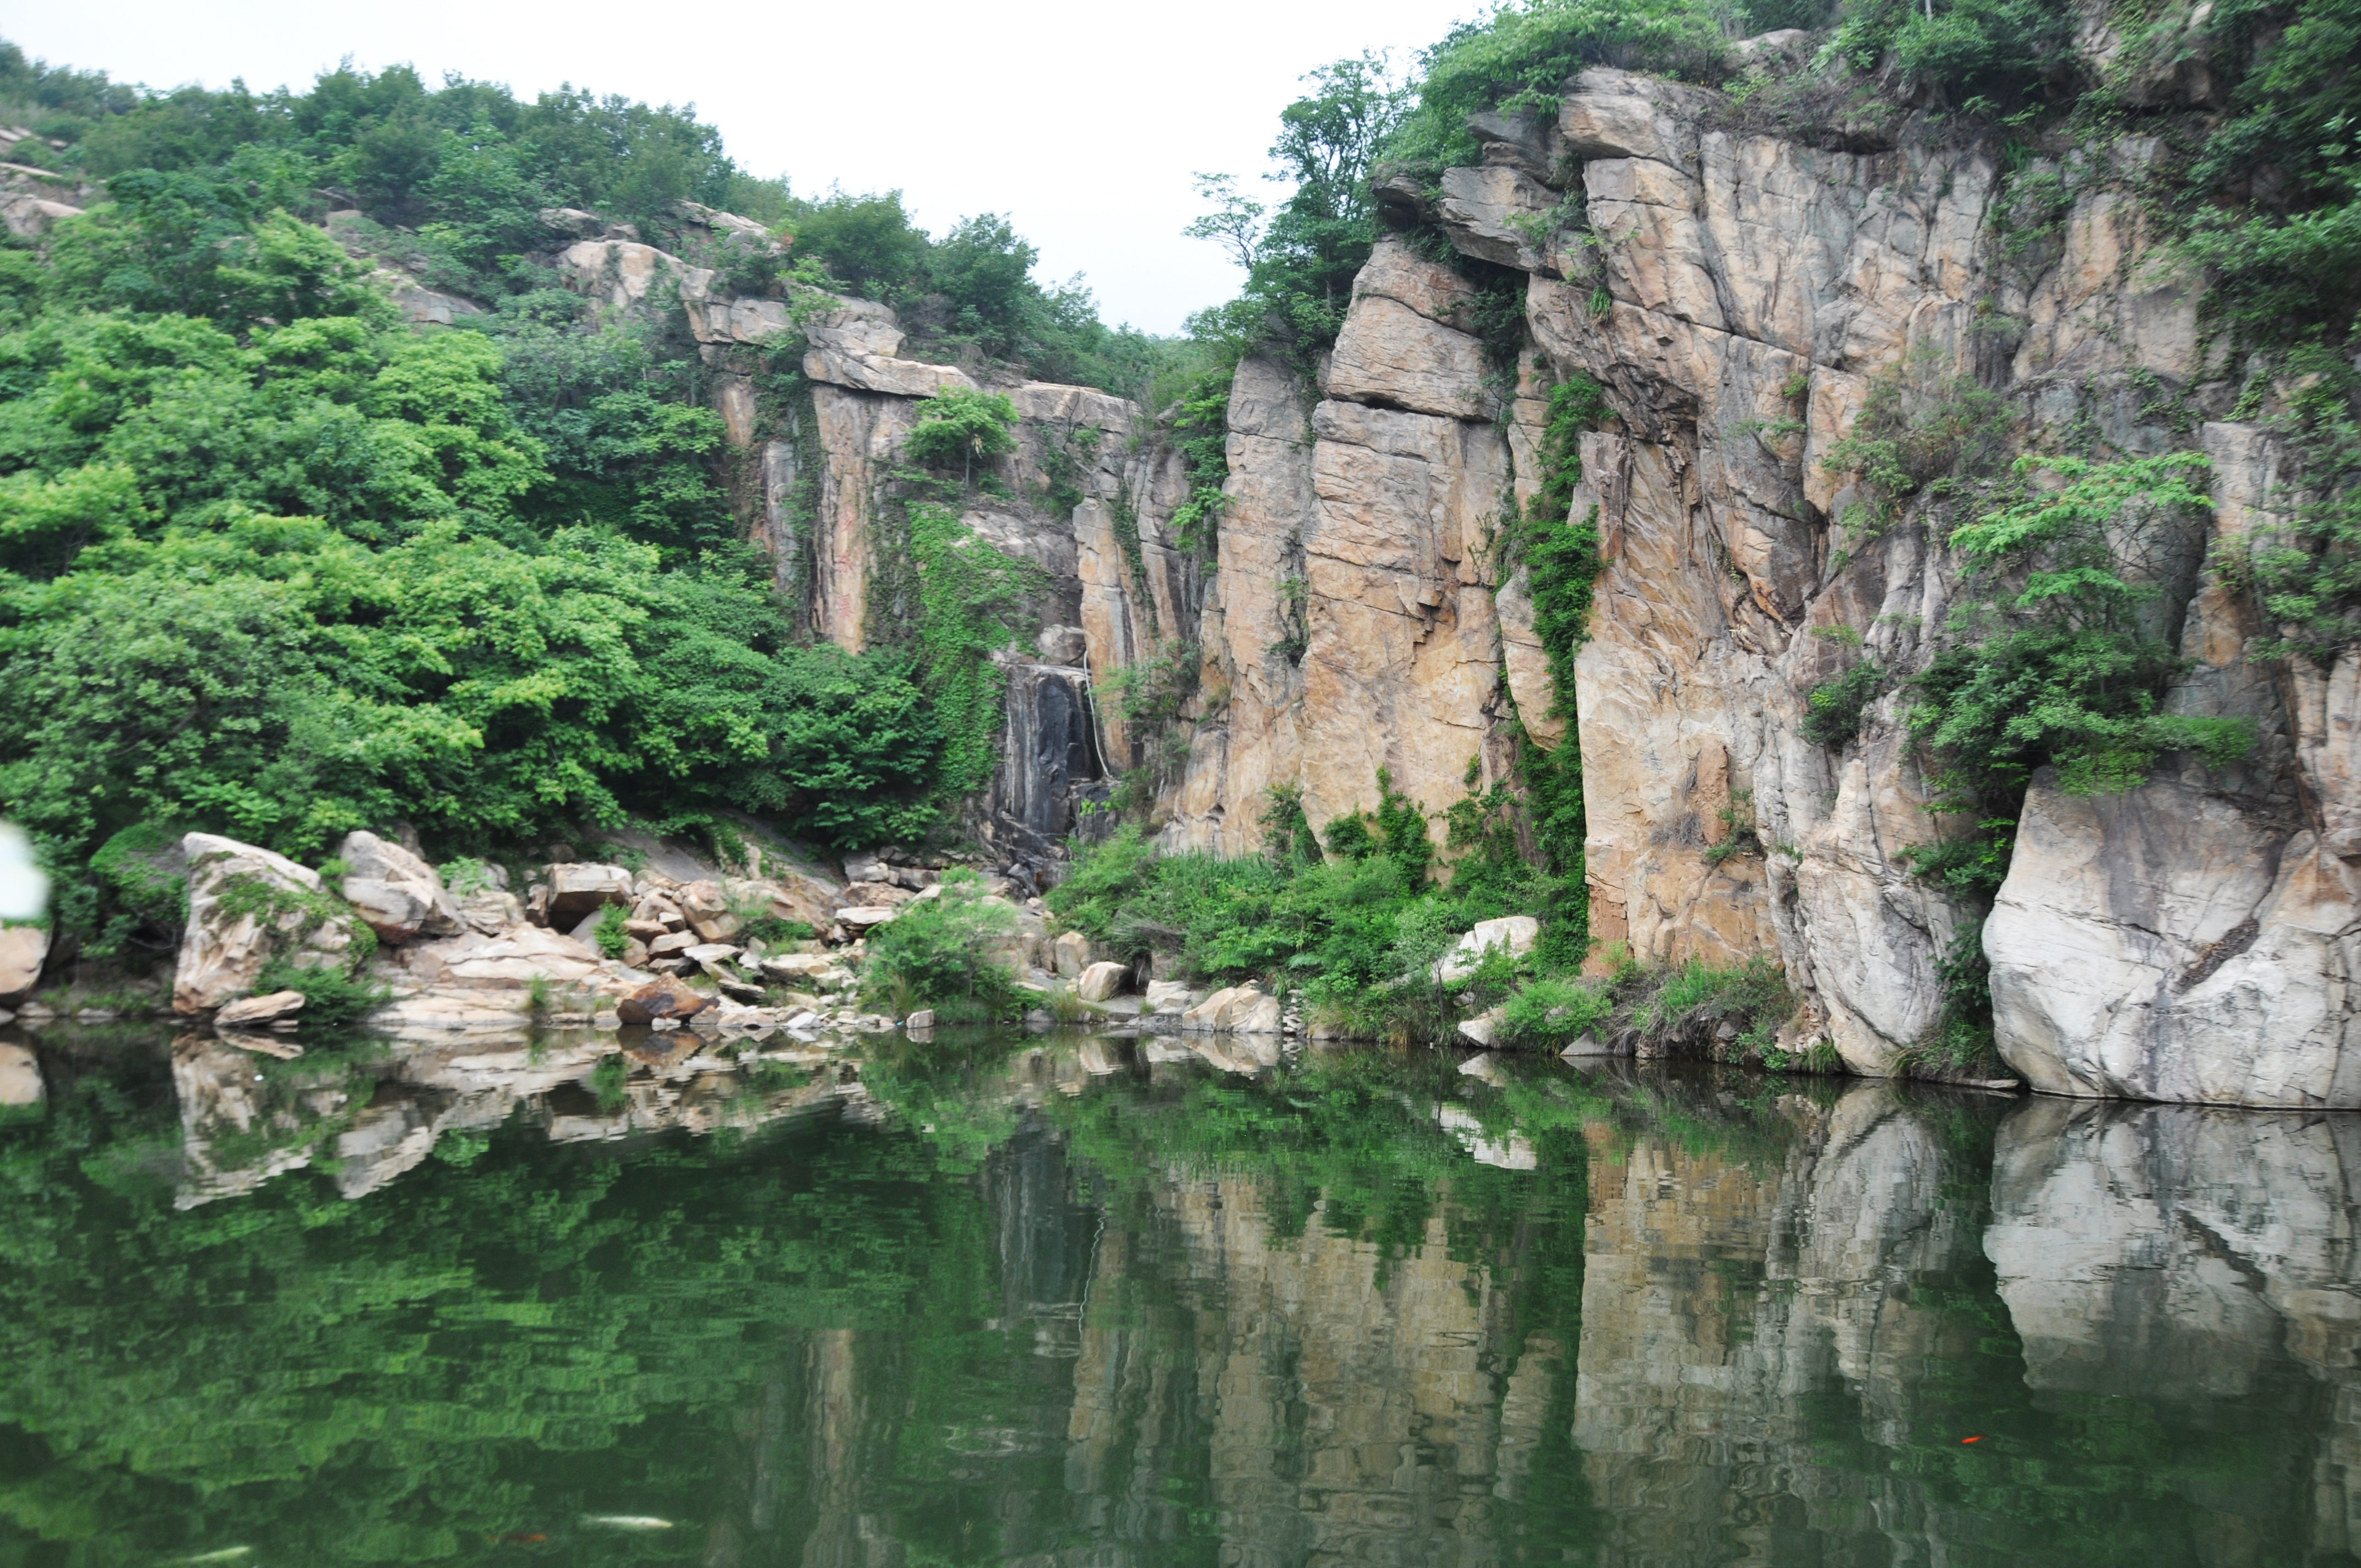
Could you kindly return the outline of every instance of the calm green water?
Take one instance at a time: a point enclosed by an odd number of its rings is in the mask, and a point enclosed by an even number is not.
[[[723,1061],[696,1047],[603,1059],[564,1039],[276,1063],[128,1030],[32,1040],[46,1095],[0,1124],[0,1564],[534,1563],[844,1565],[2336,1563],[2361,1543],[2361,1124],[2349,1118],[2037,1102],[1741,1076],[1511,1064],[1488,1082],[1435,1056],[1326,1054],[1247,1074],[1148,1041],[984,1042],[957,1069],[890,1046],[862,1060]]]

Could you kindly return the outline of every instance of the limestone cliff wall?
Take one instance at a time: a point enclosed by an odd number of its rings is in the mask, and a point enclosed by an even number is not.
[[[1378,766],[1433,812],[1502,774],[1512,714],[1547,746],[1560,736],[1523,578],[1499,579],[1498,535],[1508,503],[1531,498],[1546,384],[1580,372],[1606,387],[1613,418],[1587,437],[1571,521],[1597,510],[1605,565],[1574,695],[1585,784],[1593,933],[1654,965],[1776,953],[1806,1003],[1790,1038],[1831,1040],[1855,1071],[1881,1073],[1938,1017],[1938,963],[1971,917],[1905,865],[1942,828],[1893,682],[1851,743],[1823,747],[1803,731],[1807,694],[1846,663],[1839,630],[1898,677],[1924,668],[1962,590],[1946,516],[1916,505],[1886,529],[1846,536],[1847,508],[1863,498],[1828,461],[1881,376],[1929,390],[1966,380],[2004,399],[2010,450],[2055,449],[2079,430],[2132,455],[2194,445],[2213,460],[2211,530],[2164,542],[2157,573],[2191,673],[2170,697],[2176,711],[2246,717],[2261,740],[2246,765],[2212,772],[2174,762],[2130,795],[2076,800],[2037,780],[2010,880],[1986,928],[2004,1055],[2044,1090],[2293,1106],[2361,1102],[2361,658],[2322,671],[2246,658],[2264,627],[2252,603],[2204,563],[2289,506],[2274,436],[2228,416],[2236,390],[2199,353],[2198,291],[2149,233],[2132,189],[2158,149],[2138,137],[2056,165],[2071,203],[2031,241],[1989,147],[1924,139],[1865,153],[1742,131],[1721,94],[1602,68],[1576,79],[1554,124],[1477,116],[1488,164],[1387,195],[1469,256],[1524,271],[1529,346],[1512,367],[1487,355],[1460,272],[1388,240],[1364,270],[1332,358],[1309,383],[1257,360],[1240,367],[1230,408],[1229,499],[1202,626],[1203,705],[1165,813],[1167,842],[1236,852],[1254,848],[1268,787],[1299,785],[1313,820],[1373,800]],[[1761,852],[1708,852],[1751,823]]]

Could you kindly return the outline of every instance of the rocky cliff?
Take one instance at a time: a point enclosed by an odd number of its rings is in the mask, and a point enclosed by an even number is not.
[[[1745,130],[1721,94],[1603,68],[1573,82],[1554,121],[1477,116],[1488,162],[1388,192],[1409,224],[1522,284],[1525,345],[1511,367],[1479,325],[1468,269],[1387,240],[1361,274],[1335,351],[1310,381],[1256,359],[1240,366],[1230,404],[1229,500],[1202,611],[1202,705],[1184,775],[1165,799],[1167,843],[1249,850],[1268,786],[1299,785],[1312,821],[1372,801],[1378,767],[1433,814],[1508,770],[1510,720],[1554,747],[1571,707],[1587,803],[1592,935],[1655,965],[1777,954],[1805,1005],[1788,1037],[1829,1040],[1854,1071],[1883,1074],[1938,1021],[1944,959],[1977,915],[1910,870],[1909,855],[1967,829],[1933,813],[1928,756],[1905,728],[1906,678],[1932,660],[1964,588],[1949,531],[1969,517],[1920,498],[1882,515],[1840,449],[1876,395],[1991,398],[1995,462],[2096,439],[2123,455],[2195,450],[2210,460],[2211,522],[2143,543],[2166,634],[2187,661],[2166,711],[2247,719],[2257,742],[2235,768],[2170,758],[2129,792],[2078,796],[2037,774],[2015,831],[2015,861],[1984,929],[2001,1052],[2038,1088],[2057,1092],[2283,1105],[2361,1104],[2361,785],[2356,782],[2361,662],[2248,659],[2269,628],[2219,561],[2289,506],[2279,436],[2232,413],[2239,387],[2202,345],[2199,289],[2155,238],[2135,191],[2158,145],[2134,137],[2036,166],[2064,193],[2035,235],[1991,148],[1924,137],[1866,151]],[[1595,518],[1603,565],[1571,704],[1552,690],[1525,579],[1501,571],[1503,517],[1536,494],[1546,388],[1580,374],[1602,385],[1611,416],[1585,436],[1569,526]],[[1891,676],[1850,740],[1824,745],[1806,731],[1810,693],[1860,658]]]
[[[2162,148],[2152,137],[2058,147],[2004,172],[1996,143],[1912,120],[1887,135],[1760,129],[1723,93],[1598,68],[1571,82],[1555,116],[1476,115],[1485,163],[1380,189],[1399,228],[1361,270],[1334,351],[1309,370],[1249,356],[1230,387],[1225,497],[1211,552],[1186,547],[1173,525],[1190,480],[1147,411],[1087,388],[1015,383],[1019,449],[961,519],[973,533],[1044,572],[1039,648],[1003,657],[1012,694],[1000,771],[977,825],[1013,855],[1050,855],[1121,774],[1147,762],[1163,844],[1234,854],[1257,849],[1271,788],[1297,789],[1313,823],[1375,802],[1378,770],[1431,814],[1516,773],[1516,735],[1579,755],[1592,938],[1655,966],[1775,955],[1803,1003],[1784,1043],[1830,1043],[1854,1072],[1884,1074],[1937,1026],[1963,945],[1988,957],[1999,1050],[2035,1087],[2057,1092],[2291,1106],[2361,1105],[2361,654],[2319,663],[2247,656],[2273,630],[2228,562],[2291,507],[2286,451],[2201,329],[2202,286],[2158,237],[2139,192]],[[2254,744],[2235,766],[2167,755],[2134,789],[2077,794],[2048,772],[2031,779],[1990,919],[1910,863],[1976,826],[1941,814],[1942,783],[1905,715],[1971,589],[1951,532],[1976,514],[1940,486],[1898,493],[1861,472],[1864,413],[1949,401],[1990,474],[2022,452],[2202,453],[2211,517],[2135,539],[2155,630],[2185,660],[2164,710],[2246,722]],[[925,395],[977,383],[967,369],[907,359],[891,312],[856,300],[819,312],[712,297],[712,274],[614,238],[583,240],[565,256],[577,285],[626,308],[676,291],[747,465],[746,516],[818,634],[856,650],[878,637],[899,447]],[[1526,524],[1596,528],[1600,570],[1571,694],[1557,692],[1510,533],[1543,491],[1551,389],[1584,377],[1604,390],[1566,514]],[[1194,689],[1166,734],[1108,697],[1110,677],[1161,661],[1195,664]],[[807,402],[760,410],[752,366],[772,338],[803,342]],[[1813,725],[1812,693],[1852,669],[1878,675],[1850,736]],[[1773,66],[1796,40],[1775,34],[1745,47]],[[1503,289],[1522,295],[1521,322],[1500,321]]]

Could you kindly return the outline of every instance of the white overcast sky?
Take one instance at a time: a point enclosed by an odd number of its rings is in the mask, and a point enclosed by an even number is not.
[[[1233,294],[1238,277],[1212,244],[1179,235],[1197,211],[1191,171],[1236,172],[1258,189],[1277,117],[1309,69],[1365,49],[1391,49],[1400,68],[1482,0],[1359,0],[1348,5],[1281,0],[1190,0],[1159,6],[1053,0],[752,5],[729,0],[686,5],[431,0],[368,6],[295,0],[89,0],[86,4],[0,8],[0,33],[37,57],[152,85],[302,85],[347,54],[368,70],[410,62],[433,83],[447,71],[507,83],[523,96],[565,82],[659,103],[695,104],[741,164],[760,174],[788,174],[800,192],[900,187],[921,225],[939,233],[962,214],[1004,211],[1040,250],[1046,280],[1084,271],[1107,319],[1161,333],[1177,332],[1185,314]]]

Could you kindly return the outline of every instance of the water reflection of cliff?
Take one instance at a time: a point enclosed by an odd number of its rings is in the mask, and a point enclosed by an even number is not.
[[[174,1052],[182,1204],[253,1189],[309,1159],[363,1205],[401,1205],[426,1153],[526,1120],[549,1140],[623,1139],[599,1224],[641,1238],[650,1215],[682,1215],[677,1255],[613,1258],[568,1302],[630,1306],[598,1342],[629,1344],[646,1375],[613,1367],[614,1409],[659,1420],[707,1568],[849,1568],[938,1562],[1127,1565],[1612,1563],[2349,1563],[2361,1521],[2361,1117],[2125,1106],[1526,1064],[1476,1080],[1433,1057],[1313,1058],[1248,1080],[1119,1041],[1020,1049],[983,1069],[725,1060],[689,1039],[608,1070],[561,1045],[272,1069],[194,1041]],[[669,1186],[631,1196],[635,1135],[788,1124],[809,1133],[703,1167],[671,1144]],[[446,1332],[499,1314],[472,1295],[456,1302]],[[708,1352],[676,1330],[712,1321]]]

